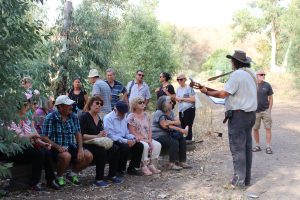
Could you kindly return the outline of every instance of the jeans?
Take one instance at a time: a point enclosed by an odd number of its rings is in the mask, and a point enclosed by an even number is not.
[[[252,155],[252,136],[251,134],[252,128],[255,122],[255,112],[234,111],[233,116],[229,119],[228,126],[229,141],[230,149],[233,158],[234,176],[232,180],[232,184],[237,185],[250,184],[251,177]]]

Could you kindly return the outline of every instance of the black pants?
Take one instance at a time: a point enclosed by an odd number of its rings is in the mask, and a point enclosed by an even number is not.
[[[31,168],[32,173],[30,181],[30,185],[33,186],[37,184],[40,181],[43,168],[44,168],[45,172],[45,178],[49,184],[50,183],[55,179],[55,177],[53,167],[52,156],[49,150],[46,149],[42,147],[38,149],[37,149],[33,147],[29,147],[25,149],[24,148],[23,152],[18,154],[14,156],[8,157],[7,160],[10,161],[21,164],[22,163],[31,163],[32,165],[32,170]]]
[[[190,108],[188,109],[183,112],[179,112],[179,118],[181,123],[181,127],[184,128],[187,126],[189,127],[188,136],[187,134],[186,140],[192,140],[193,135],[192,130],[192,128],[195,116],[195,108]]]
[[[174,162],[179,160],[179,162],[185,162],[186,160],[186,141],[184,137],[182,137],[182,136],[177,139],[174,138],[169,135],[166,134],[166,135],[159,136],[156,140],[161,143],[163,149],[168,149],[169,151],[169,160],[170,162]]]
[[[251,134],[252,128],[255,122],[255,112],[251,112],[235,111],[231,117],[228,122],[228,126],[229,144],[233,159],[234,175],[232,182],[232,184],[250,184],[251,178],[252,154],[252,136]]]
[[[126,166],[129,154],[130,152],[131,154],[131,160],[128,169],[137,168],[139,168],[141,160],[144,147],[142,143],[138,142],[136,142],[131,148],[127,143],[123,143],[117,142],[115,140],[114,144],[118,146],[120,151],[120,158],[117,171],[120,172],[122,172],[126,170]]]
[[[114,145],[108,150],[104,150],[106,149],[103,147],[97,146],[93,144],[84,144],[84,147],[90,151],[93,155],[93,162],[95,162],[96,168],[96,175],[95,179],[98,180],[103,180],[104,176],[104,169],[107,161],[109,164],[109,172],[108,177],[114,177],[116,174],[118,163],[118,162],[120,158],[120,152],[118,146]]]

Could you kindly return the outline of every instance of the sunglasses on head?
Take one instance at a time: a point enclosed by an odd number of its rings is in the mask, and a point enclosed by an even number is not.
[[[267,74],[257,74],[260,76],[265,76]]]
[[[139,101],[138,104],[145,104],[145,102],[143,101]]]
[[[96,105],[100,105],[103,106],[103,102],[96,101],[95,103]]]

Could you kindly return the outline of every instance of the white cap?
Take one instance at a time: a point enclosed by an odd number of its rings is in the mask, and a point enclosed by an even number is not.
[[[98,77],[96,76],[100,77],[99,76],[97,69],[91,69],[89,72],[88,78]]]
[[[76,102],[72,100],[66,95],[61,95],[58,97],[57,98],[55,102],[55,106],[62,104],[67,105],[71,105]]]

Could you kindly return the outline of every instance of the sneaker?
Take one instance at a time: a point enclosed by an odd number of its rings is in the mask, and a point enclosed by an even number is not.
[[[46,189],[42,187],[40,183],[37,184],[31,187],[31,190],[39,192],[39,191],[43,191]]]
[[[58,177],[55,181],[55,183],[61,187],[65,186],[66,184],[66,183],[63,177],[59,178]]]
[[[82,183],[80,182],[77,175],[70,176],[68,173],[66,177],[67,179],[67,180],[71,182],[73,185],[78,186]]]
[[[48,182],[47,185],[47,187],[51,188],[55,190],[60,190],[63,188],[58,184],[57,183],[54,179],[52,182]]]
[[[142,169],[142,171],[145,176],[149,176],[153,174],[152,173],[148,168],[147,166],[143,166]]]
[[[127,170],[127,174],[132,175],[138,176],[142,176],[142,173],[134,168],[128,168]]]
[[[123,183],[123,179],[121,177],[115,176],[113,177],[107,177],[107,179],[115,184],[119,184]]]
[[[109,186],[109,184],[105,181],[101,180],[99,181],[95,181],[94,184],[95,186],[105,188]]]
[[[161,172],[161,170],[157,169],[153,164],[149,164],[151,165],[148,165],[148,169],[154,174],[157,174]]]

